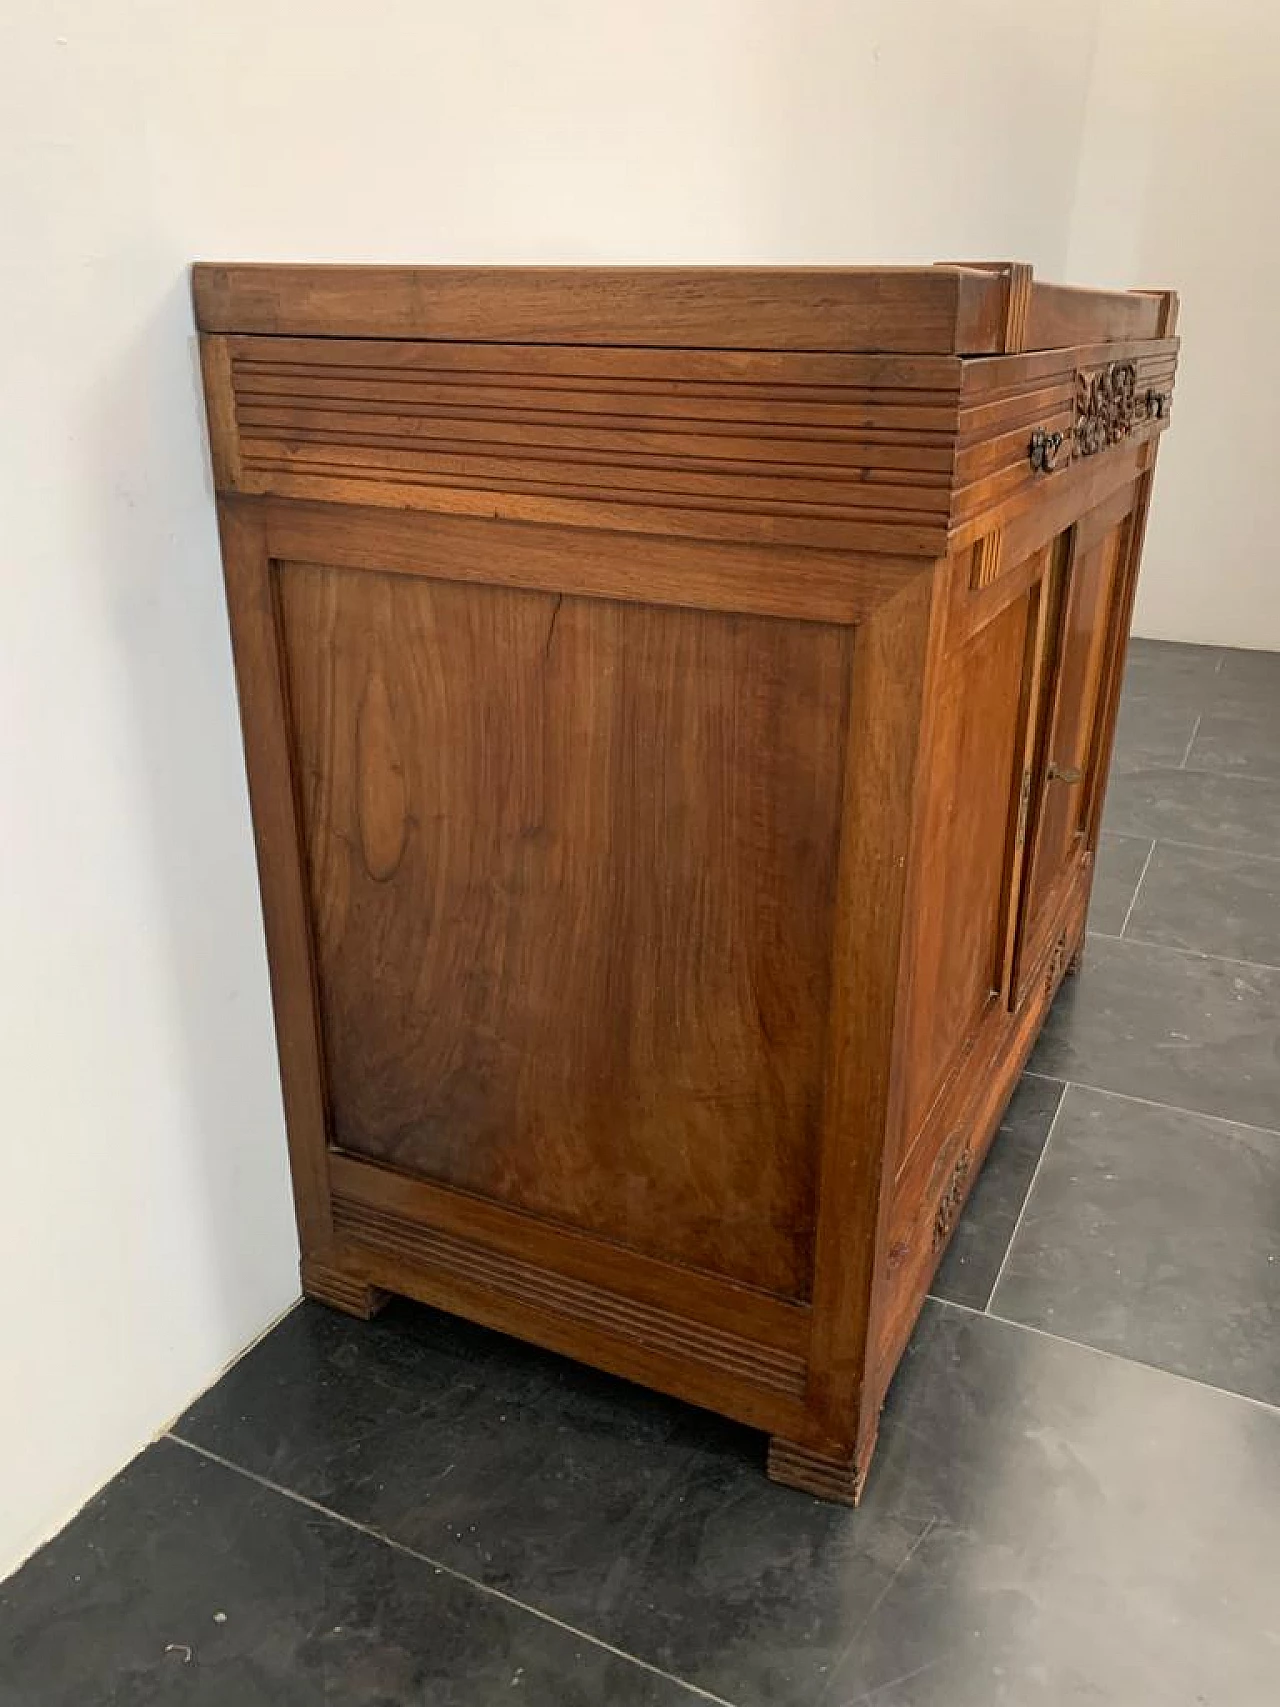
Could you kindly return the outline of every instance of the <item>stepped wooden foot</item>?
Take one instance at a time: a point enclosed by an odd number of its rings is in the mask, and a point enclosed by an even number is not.
[[[1081,940],[1068,960],[1065,969],[1065,976],[1075,976],[1081,971],[1084,962],[1085,948],[1084,938]]]
[[[388,1302],[390,1294],[360,1278],[311,1259],[304,1259],[301,1265],[302,1288],[306,1297],[363,1320],[369,1320]]]
[[[855,1453],[828,1455],[774,1436],[769,1441],[767,1473],[772,1480],[829,1501],[856,1506],[861,1498],[869,1453],[860,1458]]]

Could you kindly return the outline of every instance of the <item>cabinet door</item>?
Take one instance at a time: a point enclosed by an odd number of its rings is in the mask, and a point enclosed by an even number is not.
[[[1020,999],[1046,952],[1064,897],[1088,851],[1093,802],[1105,782],[1108,761],[1106,708],[1119,658],[1116,629],[1127,603],[1122,593],[1137,491],[1132,489],[1084,518],[1059,537],[1051,552],[1044,590],[1046,627],[1035,748],[1028,776],[1027,844],[1014,971],[1014,1000]]]
[[[922,1133],[931,1108],[969,1056],[988,1013],[1003,1006],[1019,851],[1014,845],[1019,809],[1019,790],[1028,744],[1026,728],[1040,640],[1040,574],[967,637],[953,644],[937,674],[928,735],[928,778],[922,801],[919,834],[926,864],[910,918],[912,975],[903,1070],[904,1143],[909,1147]]]

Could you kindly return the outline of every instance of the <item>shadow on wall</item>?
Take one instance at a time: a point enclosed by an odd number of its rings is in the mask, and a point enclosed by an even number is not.
[[[119,652],[138,775],[134,792],[147,814],[138,839],[149,849],[154,907],[151,948],[167,982],[173,1058],[156,1069],[172,1080],[179,1119],[167,1139],[178,1153],[152,1158],[163,1178],[177,1181],[172,1200],[157,1198],[157,1212],[172,1216],[170,1260],[189,1276],[198,1265],[199,1327],[207,1330],[212,1356],[227,1360],[297,1293],[297,1269],[275,1048],[197,359],[185,268],[163,296],[139,313],[135,337],[122,346],[90,399],[81,490],[97,497],[96,553],[105,615]],[[135,277],[155,276],[155,269],[138,267]]]

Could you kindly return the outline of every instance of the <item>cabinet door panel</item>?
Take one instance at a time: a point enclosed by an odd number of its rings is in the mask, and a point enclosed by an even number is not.
[[[1113,628],[1123,602],[1119,596],[1133,518],[1132,504],[1117,515],[1112,503],[1105,514],[1085,518],[1057,541],[1050,557],[1045,589],[1048,630],[1038,718],[1039,733],[1031,778],[1028,835],[1013,992],[1018,999],[1038,964],[1055,923],[1059,902],[1086,854],[1091,803],[1104,778],[1107,760],[1103,739]]]
[[[915,908],[910,1048],[906,1052],[908,1150],[937,1097],[970,1048],[985,1014],[1003,988],[1018,807],[1018,787],[1023,765],[1028,696],[1026,686],[1036,643],[1038,586],[1017,597],[947,659],[939,681],[931,735],[931,774],[923,806],[921,841],[927,863]]]

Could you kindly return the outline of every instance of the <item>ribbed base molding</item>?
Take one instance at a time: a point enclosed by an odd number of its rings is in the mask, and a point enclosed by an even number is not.
[[[858,1464],[852,1455],[835,1457],[825,1455],[774,1436],[769,1441],[767,1472],[770,1479],[829,1501],[855,1506],[860,1502],[866,1467]]]
[[[371,1319],[388,1301],[390,1294],[365,1281],[309,1259],[304,1259],[301,1265],[301,1281],[304,1294],[309,1298],[363,1320]]]
[[[600,1329],[642,1346],[788,1396],[803,1395],[806,1379],[804,1356],[752,1340],[573,1277],[399,1215],[334,1194],[334,1229],[346,1247],[363,1247],[373,1257],[390,1257],[437,1275],[446,1276],[556,1316],[585,1330]]]

